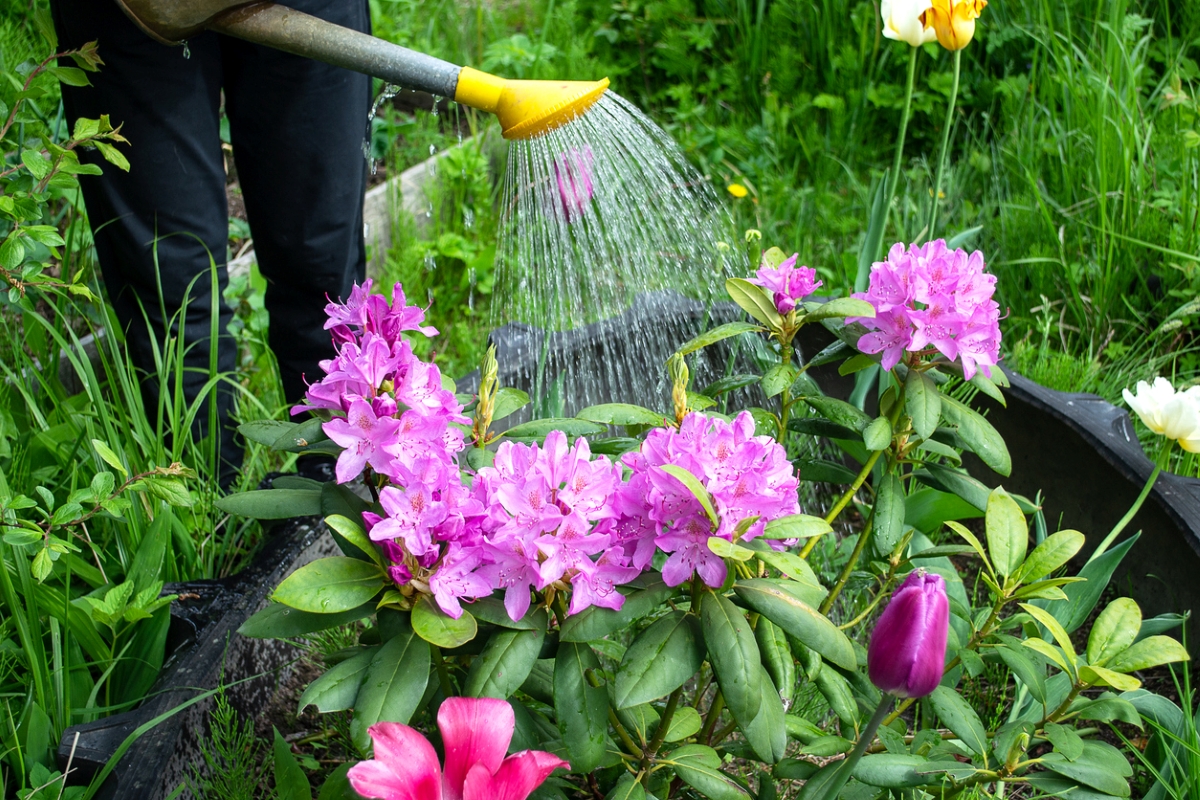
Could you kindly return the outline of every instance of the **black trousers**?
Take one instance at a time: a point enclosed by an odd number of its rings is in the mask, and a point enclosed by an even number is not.
[[[107,114],[131,142],[122,148],[132,166],[127,174],[103,162],[96,152],[81,157],[103,167],[103,176],[82,176],[81,184],[106,288],[136,365],[154,376],[153,340],[162,343],[169,320],[179,312],[188,349],[185,393],[191,401],[208,378],[211,303],[210,257],[217,265],[221,291],[225,288],[228,217],[220,126],[222,96],[259,268],[268,283],[265,302],[270,315],[270,344],[280,365],[287,401],[295,402],[304,395],[304,377],[319,378],[318,361],[332,356],[330,337],[323,329],[325,298],[347,297],[353,283],[364,279],[365,261],[362,209],[367,174],[363,148],[371,97],[369,77],[207,31],[188,41],[186,49],[159,44],[138,29],[111,0],[51,0],[61,50],[97,40],[104,65],[87,87],[61,87],[68,121]],[[367,0],[287,0],[290,7],[368,33],[370,20]],[[233,395],[227,389],[218,395],[223,458],[234,465],[241,461],[228,421]],[[219,370],[228,372],[236,367],[235,343],[224,333],[233,314],[218,295],[220,313]],[[149,410],[156,408],[157,380],[144,385]],[[205,435],[206,413],[196,433]]]

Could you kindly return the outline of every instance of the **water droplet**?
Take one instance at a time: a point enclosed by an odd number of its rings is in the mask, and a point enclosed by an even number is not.
[[[191,56],[190,48],[188,43],[185,39],[182,43],[182,54],[185,59],[190,60]]]
[[[464,207],[463,212],[463,222],[465,230],[470,230],[474,227],[475,217],[474,211],[469,207]]]
[[[424,266],[427,271],[431,271],[435,270],[437,266],[435,257],[431,250],[424,255]]]

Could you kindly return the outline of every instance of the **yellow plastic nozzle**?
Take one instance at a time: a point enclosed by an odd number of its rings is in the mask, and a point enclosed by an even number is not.
[[[454,100],[458,102],[483,111],[496,114],[501,124],[503,137],[510,139],[525,139],[541,135],[570,121],[584,112],[600,98],[608,88],[609,82],[607,78],[597,81],[547,81],[507,80],[465,66],[460,72]]]

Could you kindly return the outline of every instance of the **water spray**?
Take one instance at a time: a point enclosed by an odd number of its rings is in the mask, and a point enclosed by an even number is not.
[[[311,16],[274,2],[246,2],[242,0],[116,0],[126,13],[143,31],[164,44],[183,45],[189,37],[208,30],[360,72],[406,88],[424,91],[496,115],[506,139],[530,139],[555,129],[583,114],[608,90],[608,78],[597,81],[542,81],[505,79],[468,67],[462,67]]]

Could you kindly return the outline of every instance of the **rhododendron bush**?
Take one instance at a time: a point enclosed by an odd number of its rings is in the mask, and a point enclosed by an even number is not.
[[[361,621],[358,643],[306,689],[300,705],[352,713],[350,736],[366,758],[375,744],[408,737],[424,759],[413,767],[392,744],[355,769],[360,791],[392,792],[413,769],[434,788],[441,781],[436,752],[421,736],[455,697],[503,699],[513,732],[496,737],[530,773],[519,781],[496,751],[470,792],[492,780],[523,797],[558,766],[568,767],[537,790],[550,797],[578,778],[596,796],[663,799],[687,790],[711,798],[775,797],[776,782],[803,782],[802,798],[877,797],[901,789],[948,796],[972,786],[1028,782],[1043,792],[1127,796],[1127,764],[1116,749],[1090,736],[1105,722],[1140,724],[1137,670],[1187,658],[1162,621],[1144,627],[1136,603],[1120,598],[1103,609],[1082,653],[1073,638],[1136,537],[1126,538],[1070,577],[1065,566],[1084,547],[1084,534],[1067,530],[1047,535],[1030,500],[987,487],[961,467],[963,452],[972,452],[1002,480],[1012,468],[1003,439],[967,399],[980,392],[1002,402],[999,309],[983,257],[938,241],[895,247],[872,268],[866,292],[818,301],[816,272],[776,249],[767,250],[754,277],[728,280],[729,298],[748,315],[685,341],[664,367],[673,385],[669,410],[615,403],[586,408],[573,417],[497,425],[530,402],[524,391],[498,386],[498,364],[489,352],[476,393],[464,394],[435,365],[416,358],[410,338],[436,335],[397,284],[389,299],[365,285],[328,307],[332,353],[295,412],[305,421],[249,423],[242,433],[279,450],[336,455],[336,482],[323,485],[293,478],[221,501],[230,512],[270,518],[319,513],[343,554],[304,565],[278,585],[271,605],[245,623],[243,635],[289,638]],[[760,374],[730,373],[701,391],[691,386],[688,359],[703,348],[729,346],[737,339],[771,362]],[[1015,699],[992,730],[957,690],[964,677],[981,675],[991,664],[1009,671]],[[856,403],[824,395],[810,369],[833,364],[860,382]],[[796,336],[808,325],[821,325],[834,343],[815,354],[801,353]],[[801,481],[823,484],[828,507],[801,507]],[[955,567],[970,561],[984,588],[969,595]],[[445,791],[456,797],[475,784],[458,774]],[[757,400],[748,408],[731,407],[734,387]],[[853,523],[853,534],[830,536],[838,519]],[[730,756],[758,763],[756,769],[727,767]],[[909,709],[922,696],[929,700],[920,716]]]

